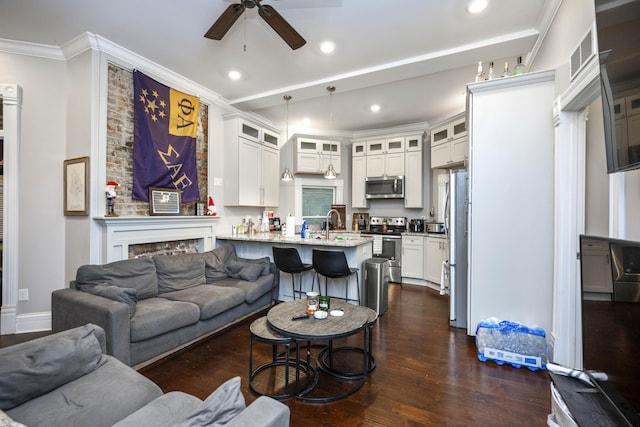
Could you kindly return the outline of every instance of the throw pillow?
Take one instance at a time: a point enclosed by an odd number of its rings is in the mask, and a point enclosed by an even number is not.
[[[136,288],[138,300],[154,297],[158,295],[158,286],[155,263],[150,257],[141,257],[139,258],[122,260],[102,265],[85,265],[78,268],[76,278],[76,285],[79,286],[84,284],[95,285],[113,285],[125,288]]]
[[[129,318],[131,318],[135,315],[137,300],[137,290],[134,288],[121,288],[117,286],[105,285],[88,285],[85,284],[76,286],[81,291],[82,291],[107,298],[112,300],[128,304],[129,308]]]
[[[262,274],[263,270],[263,266],[259,264],[245,261],[232,261],[227,264],[227,273],[229,277],[250,281],[256,281],[258,277]]]
[[[201,255],[196,253],[185,253],[187,254],[167,255],[158,255],[153,257],[156,267],[159,293],[171,292],[185,289],[205,284],[205,262]]]
[[[238,260],[261,265],[263,269],[260,275],[262,276],[270,274],[270,262],[271,262],[269,257],[262,257],[264,258],[253,259],[241,258],[236,259]]]
[[[85,326],[65,331],[31,341],[0,349],[0,410],[6,410],[11,409],[25,402],[59,387],[96,369],[102,361],[102,349],[99,342],[94,333],[95,325],[87,324]]]
[[[190,427],[213,426],[223,426],[230,422],[235,416],[244,410],[245,406],[245,401],[240,388],[241,381],[240,377],[234,377],[223,384],[210,395],[194,412],[181,422],[174,425],[173,427]]]
[[[205,261],[205,279],[207,284],[209,284],[228,278],[228,276],[224,264],[220,259],[214,250],[206,252],[202,254]]]

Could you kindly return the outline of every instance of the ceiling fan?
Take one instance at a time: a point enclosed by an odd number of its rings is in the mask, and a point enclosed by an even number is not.
[[[270,5],[262,5],[260,0],[241,0],[240,3],[230,5],[220,16],[206,33],[205,37],[210,39],[221,40],[228,31],[247,8],[251,9],[255,7],[259,8],[259,14],[284,41],[294,50],[303,46],[306,42],[304,38]]]

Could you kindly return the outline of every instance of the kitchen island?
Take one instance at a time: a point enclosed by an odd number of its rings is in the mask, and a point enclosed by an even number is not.
[[[349,233],[338,233],[332,232],[327,240],[324,234],[314,235],[306,240],[298,236],[285,236],[279,233],[264,233],[229,235],[216,235],[216,247],[226,243],[231,244],[235,247],[237,255],[246,258],[255,258],[268,257],[273,261],[272,246],[297,248],[303,263],[312,264],[312,249],[344,251],[349,267],[359,267],[361,304],[364,302],[363,273],[362,262],[372,257],[372,237]],[[292,300],[293,296],[291,280],[291,275],[281,273],[279,300]],[[330,280],[327,292],[330,296],[340,297],[344,298],[345,293],[344,288],[345,279]],[[306,292],[311,290],[314,273],[313,270],[302,275],[302,290]],[[356,280],[354,276],[348,279],[349,297],[355,299],[357,294],[356,287]],[[323,287],[321,293],[325,294],[324,277],[322,281]],[[296,276],[296,284],[300,283]],[[318,289],[317,284],[314,290]]]

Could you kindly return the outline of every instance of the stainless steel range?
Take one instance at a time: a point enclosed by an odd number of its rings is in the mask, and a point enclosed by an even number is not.
[[[361,234],[374,235],[373,250],[373,256],[385,258],[389,260],[389,273],[391,282],[401,282],[401,257],[402,255],[401,234],[407,231],[407,219],[403,217],[370,217],[369,231],[362,231]]]

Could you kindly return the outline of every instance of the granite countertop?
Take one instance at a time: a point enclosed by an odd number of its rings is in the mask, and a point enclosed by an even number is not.
[[[362,236],[352,233],[338,233],[334,232],[330,233],[330,239],[328,240],[324,237],[324,233],[312,234],[310,238],[306,239],[301,238],[299,234],[291,237],[288,237],[276,232],[277,233],[256,233],[251,236],[247,234],[229,235],[230,234],[216,236],[216,239],[221,240],[241,241],[250,242],[280,243],[321,246],[344,247],[356,247],[365,244],[371,244],[372,240],[372,236]]]

